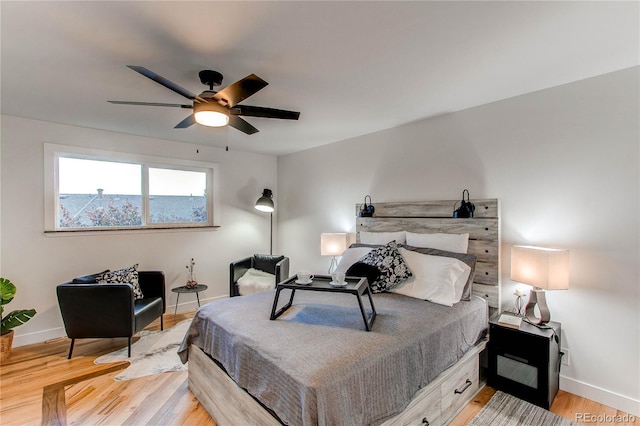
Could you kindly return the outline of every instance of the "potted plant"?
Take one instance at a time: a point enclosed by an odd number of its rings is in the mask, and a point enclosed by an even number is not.
[[[5,278],[0,278],[0,361],[6,360],[10,355],[14,333],[13,328],[23,324],[30,320],[36,313],[35,309],[21,310],[15,310],[4,316],[4,306],[12,301],[16,293],[16,287],[11,281]]]

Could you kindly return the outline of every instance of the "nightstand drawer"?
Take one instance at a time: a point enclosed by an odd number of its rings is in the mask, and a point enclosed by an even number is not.
[[[519,358],[526,359],[530,362],[536,363],[545,362],[548,358],[548,344],[546,344],[547,339],[529,335],[518,330],[504,327],[492,326],[490,328],[490,340],[497,347],[503,348],[515,359]]]
[[[479,376],[479,367],[477,358],[471,358],[459,369],[453,373],[449,380],[441,385],[442,399],[442,409],[443,417],[447,417],[452,413],[460,409],[468,400],[468,395],[473,395],[480,389]]]

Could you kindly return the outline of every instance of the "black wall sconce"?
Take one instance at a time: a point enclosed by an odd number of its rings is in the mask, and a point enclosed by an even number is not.
[[[361,209],[359,213],[359,217],[372,217],[375,211],[375,207],[372,204],[370,195],[366,195],[364,200],[365,200],[364,204]],[[369,200],[369,204],[367,204],[367,197]]]
[[[467,189],[463,190],[462,199],[459,206],[456,210],[457,201],[454,206],[454,210],[453,215],[454,218],[470,218],[474,216],[475,209],[475,205],[469,201],[469,192]],[[466,194],[466,201],[465,198],[465,192]]]

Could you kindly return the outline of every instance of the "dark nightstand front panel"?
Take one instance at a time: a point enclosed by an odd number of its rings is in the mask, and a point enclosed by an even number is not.
[[[559,355],[560,323],[549,323],[553,330],[539,328],[523,322],[520,329],[513,328],[501,325],[496,322],[490,322],[488,385],[494,387],[547,409],[551,404],[559,388],[559,375],[560,359]]]

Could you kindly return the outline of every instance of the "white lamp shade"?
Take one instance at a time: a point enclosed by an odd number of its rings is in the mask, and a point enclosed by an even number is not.
[[[346,250],[347,246],[347,233],[321,233],[321,256],[340,256]]]
[[[550,290],[560,290],[569,288],[569,251],[567,250],[545,248],[529,246],[512,246],[511,251],[511,280],[534,286],[535,287]]]

